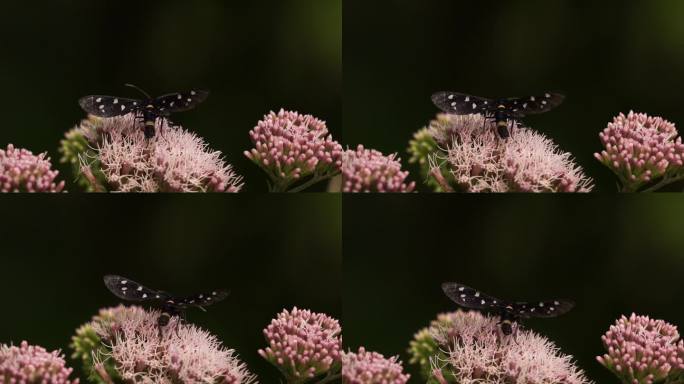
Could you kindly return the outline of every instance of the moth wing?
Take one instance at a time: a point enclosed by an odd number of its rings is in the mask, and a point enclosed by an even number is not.
[[[187,111],[192,109],[207,99],[209,93],[208,91],[198,90],[190,90],[192,91],[167,94],[154,99],[154,104],[157,109],[164,114]]]
[[[134,302],[159,301],[166,299],[168,295],[162,292],[150,289],[136,282],[124,277],[116,275],[106,275],[103,279],[106,286],[114,295],[121,299]]]
[[[229,296],[229,291],[225,290],[214,290],[214,291],[185,297],[174,300],[174,302],[170,302],[167,300],[166,304],[171,304],[181,309],[184,309],[190,307],[197,307],[201,309],[204,307],[208,306],[225,299]]]
[[[448,282],[442,284],[442,288],[445,294],[453,301],[460,306],[471,309],[488,310],[498,309],[506,305],[506,303],[498,299],[472,288],[458,283]]]
[[[543,113],[547,112],[559,106],[564,101],[565,96],[559,93],[546,92],[546,94],[527,97],[519,97],[503,99],[502,102],[506,107],[516,117],[520,118],[527,115]]]
[[[432,95],[432,100],[435,106],[447,113],[459,115],[476,114],[484,114],[491,111],[495,106],[492,100],[480,97],[454,92],[445,91],[441,92],[438,92]]]
[[[568,312],[574,307],[573,301],[557,299],[559,300],[554,300],[535,302],[518,302],[513,305],[513,310],[510,312],[521,318],[550,318],[559,316]]]
[[[136,111],[139,107],[142,101],[134,99],[122,98],[112,96],[94,95],[90,95],[79,99],[79,104],[84,111],[92,115],[105,118],[119,116]]]

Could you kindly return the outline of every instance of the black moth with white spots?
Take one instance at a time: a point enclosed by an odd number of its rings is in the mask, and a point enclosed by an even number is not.
[[[449,282],[441,284],[444,292],[452,301],[465,308],[472,309],[498,316],[501,318],[500,324],[502,332],[506,335],[512,334],[514,325],[521,319],[536,318],[552,318],[566,313],[574,307],[574,303],[568,300],[560,300],[562,299],[534,302],[510,302],[498,299],[469,287],[458,283]]]
[[[79,104],[83,110],[92,115],[105,118],[120,116],[130,113],[134,113],[138,119],[144,123],[144,129],[145,137],[149,139],[153,138],[155,134],[155,125],[157,118],[168,119],[172,113],[187,111],[194,108],[208,97],[209,92],[201,90],[193,90],[186,92],[181,92],[168,94],[154,98],[139,88],[130,84],[125,85],[135,88],[145,95],[145,99],[134,99],[100,95],[92,95],[83,97],[79,100]]]
[[[480,114],[484,116],[486,120],[493,120],[496,124],[499,136],[504,139],[510,137],[509,121],[512,127],[516,125],[518,121],[528,115],[547,112],[561,104],[566,96],[558,93],[547,93],[538,96],[489,99],[456,92],[439,92],[432,95],[432,102],[445,113],[459,115]]]
[[[192,307],[196,307],[204,310],[204,307],[223,300],[228,296],[227,290],[216,290],[211,292],[182,297],[173,295],[162,291],[153,290],[127,278],[116,275],[105,275],[104,282],[107,288],[116,296],[121,299],[128,301],[148,304],[160,307],[163,313],[158,320],[159,327],[169,324],[170,316],[181,315],[185,309]]]

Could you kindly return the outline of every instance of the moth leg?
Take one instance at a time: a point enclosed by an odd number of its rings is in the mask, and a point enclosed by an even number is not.
[[[511,119],[510,129],[509,131],[511,136],[513,136],[515,130],[517,130],[522,124],[517,120],[513,118],[514,119]]]
[[[514,331],[512,337],[513,335],[513,341],[514,341],[516,345],[518,345],[517,338],[518,333],[518,329],[519,327],[517,323],[516,323],[514,327]]]
[[[143,113],[139,111],[136,111],[134,116],[136,128],[138,125],[140,130],[144,130],[144,126],[145,118]]]
[[[179,312],[181,313],[177,314],[177,321],[175,325],[175,330],[176,336],[180,338],[179,330],[181,325],[186,323],[187,322],[186,313],[184,312]]]
[[[491,117],[488,113],[484,113],[486,114],[483,114],[483,122],[482,131],[484,132],[486,128],[486,125],[488,121]]]
[[[164,122],[166,122],[167,126],[175,127],[176,125],[167,118],[168,117],[161,116],[160,119],[160,123],[159,136],[168,144],[169,142],[165,137],[163,133]]]

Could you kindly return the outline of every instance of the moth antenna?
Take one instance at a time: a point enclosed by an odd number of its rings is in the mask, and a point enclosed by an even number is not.
[[[133,84],[127,83],[123,85],[129,87],[136,89],[137,90],[147,97],[147,99],[152,99],[152,97],[146,92],[139,87]]]
[[[200,306],[197,306],[198,308],[205,312],[207,312],[207,311],[204,307]]]

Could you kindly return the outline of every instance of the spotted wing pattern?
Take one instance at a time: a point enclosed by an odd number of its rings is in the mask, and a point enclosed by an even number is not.
[[[443,111],[447,113],[459,115],[476,114],[485,114],[496,108],[495,104],[492,100],[475,96],[454,92],[438,92],[432,95],[432,100],[435,105]]]
[[[163,292],[150,289],[136,282],[124,277],[116,275],[106,275],[104,278],[104,282],[106,286],[113,294],[121,299],[134,302],[148,302],[163,301],[168,299],[169,295]]]
[[[517,117],[523,117],[527,115],[543,113],[547,112],[559,106],[564,101],[565,97],[564,95],[557,93],[550,93],[548,92],[542,95],[526,97],[520,97],[501,99],[500,104],[505,106],[507,110]]]
[[[567,300],[562,300],[555,300],[536,302],[522,302],[514,303],[512,307],[511,313],[518,317],[525,318],[549,318],[559,316],[568,312],[574,307],[574,303]]]
[[[498,299],[467,286],[457,283],[444,283],[442,286],[443,290],[448,297],[462,307],[484,311],[498,311],[505,312],[517,318],[549,318],[559,316],[568,312],[574,307],[574,302],[562,299],[536,302],[519,302],[513,303]]]
[[[463,307],[471,309],[484,310],[503,310],[507,307],[511,307],[509,303],[500,300],[477,290],[461,284],[455,283],[445,283],[441,285],[444,293],[453,301]]]
[[[186,111],[194,108],[208,97],[209,92],[201,90],[192,90],[188,92],[173,93],[161,96],[153,100],[153,102],[156,108],[161,112],[166,114]]]
[[[191,307],[195,307],[202,308],[225,299],[228,295],[227,290],[215,290],[211,292],[184,297],[177,297],[162,291],[158,291],[150,289],[136,282],[124,277],[116,275],[106,275],[104,278],[105,285],[113,294],[122,299],[134,302],[148,302],[159,303],[166,306],[181,310]]]
[[[138,110],[142,101],[134,99],[122,98],[112,96],[94,95],[84,97],[79,100],[79,104],[83,110],[90,114],[104,118],[119,116]]]
[[[180,309],[184,309],[190,307],[197,307],[203,309],[203,307],[208,306],[225,299],[230,294],[225,290],[216,290],[211,292],[199,294],[181,298],[176,298],[170,297],[163,303]]]

